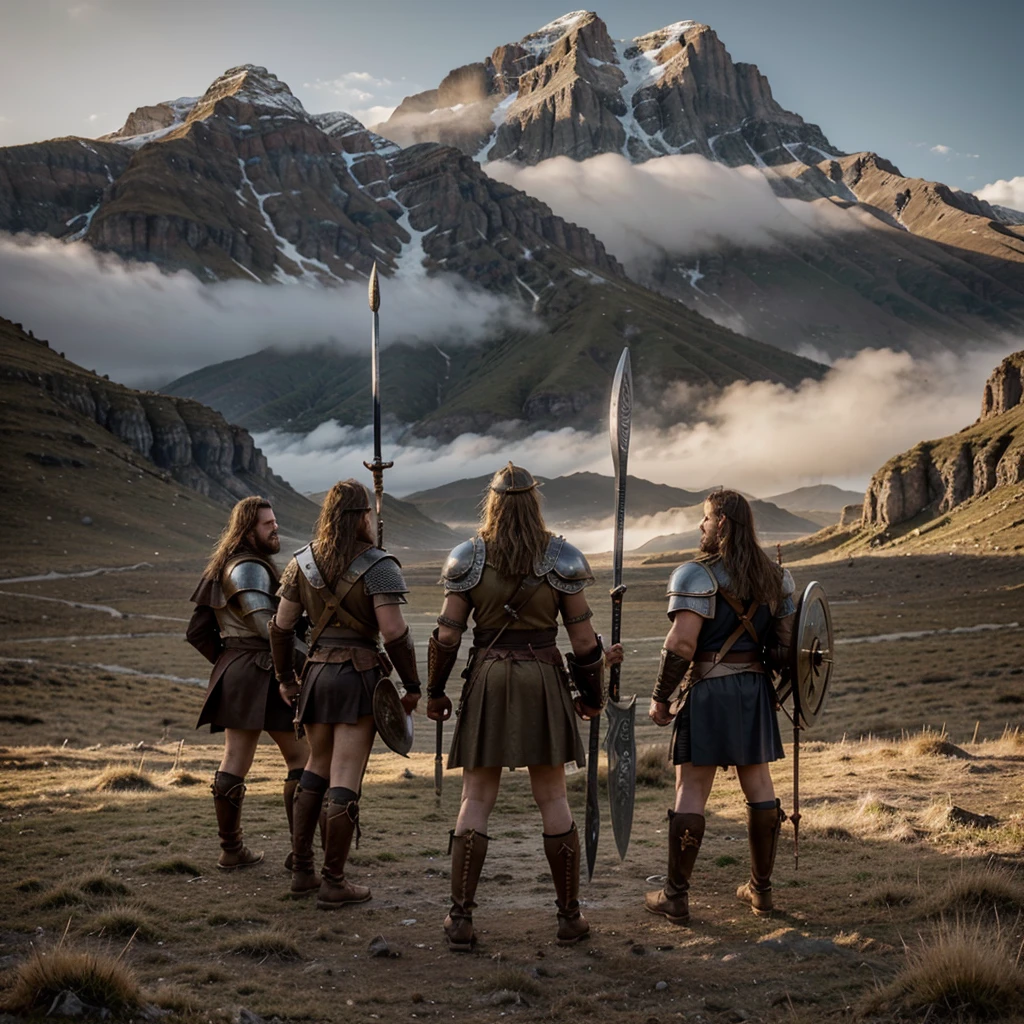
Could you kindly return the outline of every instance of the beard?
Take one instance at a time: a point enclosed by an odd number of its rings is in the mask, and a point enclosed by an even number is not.
[[[252,534],[252,546],[258,555],[274,555],[279,553],[281,545],[279,536],[275,533],[266,539],[265,541]]]
[[[702,534],[699,549],[703,554],[713,555],[718,553],[719,545],[717,536],[713,536],[706,534]]]

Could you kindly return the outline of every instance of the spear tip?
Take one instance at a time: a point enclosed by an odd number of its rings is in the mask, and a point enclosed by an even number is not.
[[[372,312],[377,313],[380,306],[380,293],[378,279],[377,261],[374,261],[369,280],[369,305]]]

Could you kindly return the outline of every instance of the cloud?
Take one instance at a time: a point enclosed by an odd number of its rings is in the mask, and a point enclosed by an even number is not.
[[[128,263],[115,256],[98,254],[86,243],[63,243],[46,237],[0,235],[0,310],[10,319],[21,322],[73,360],[131,385],[164,383],[199,367],[249,354],[272,345],[285,349],[332,343],[345,350],[359,351],[367,344],[369,324],[365,282],[331,288],[260,284],[243,280],[206,285],[187,272],[166,274],[150,263]],[[457,278],[420,277],[382,279],[382,343],[444,339],[447,345],[479,341],[512,324],[524,328],[534,323],[524,306],[506,298],[474,288]]]
[[[928,148],[929,152],[938,156],[942,156],[948,159],[980,159],[980,155],[975,153],[961,152],[946,144],[930,144],[926,142],[920,142],[913,144],[918,148]]]
[[[329,102],[331,109],[340,109],[352,115],[365,125],[375,125],[387,119],[404,96],[419,90],[402,81],[398,82],[363,71],[349,71],[333,79],[303,83],[303,88],[324,98],[320,103]]]
[[[812,234],[816,230],[854,229],[855,221],[826,201],[815,204],[780,200],[774,194],[764,174],[754,168],[730,168],[697,155],[672,155],[635,165],[618,154],[606,154],[578,162],[562,156],[526,168],[499,161],[485,165],[487,174],[546,202],[556,214],[592,230],[634,275],[667,252],[676,255],[697,254],[730,245],[771,246],[782,238]]]
[[[836,363],[821,381],[806,381],[795,390],[767,382],[739,382],[707,400],[688,420],[665,429],[634,429],[629,458],[630,474],[692,490],[717,485],[733,486],[756,495],[780,493],[802,485],[828,482],[860,490],[887,459],[924,439],[946,436],[976,419],[984,380],[1006,353],[1020,347],[1020,341],[1008,338],[1004,348],[922,359],[889,350],[866,350]],[[445,446],[392,434],[385,445],[384,457],[396,461],[387,478],[388,490],[399,496],[454,480],[490,473],[510,459],[545,477],[586,470],[611,475],[607,434],[566,428],[519,437],[464,434]],[[365,476],[362,461],[371,450],[371,433],[331,422],[304,436],[270,432],[256,438],[273,468],[301,491],[321,491],[340,478]],[[626,542],[632,548],[659,534],[681,532],[693,525],[674,516],[631,523]],[[611,544],[610,524],[598,528],[588,540],[591,550],[606,550]],[[680,403],[680,415],[693,396],[683,393],[666,399]]]
[[[975,193],[979,198],[991,203],[1024,212],[1024,175],[1007,180],[1002,179],[978,189]]]

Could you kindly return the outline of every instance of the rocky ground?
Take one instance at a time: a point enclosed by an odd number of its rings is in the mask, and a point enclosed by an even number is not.
[[[837,628],[837,676],[833,698],[819,728],[802,739],[800,867],[794,867],[791,826],[786,826],[776,872],[778,913],[769,921],[757,921],[732,896],[747,864],[742,799],[734,776],[720,774],[709,808],[709,831],[695,880],[693,925],[678,929],[643,912],[640,896],[664,870],[664,812],[671,799],[670,775],[661,755],[668,736],[640,718],[642,768],[630,854],[619,864],[607,823],[595,874],[582,893],[595,933],[586,947],[564,950],[554,944],[553,898],[525,772],[508,773],[490,831],[494,839],[479,894],[480,949],[458,959],[444,950],[440,931],[447,891],[446,837],[457,809],[458,773],[448,773],[441,802],[433,796],[431,729],[422,718],[410,761],[378,749],[372,757],[364,795],[363,839],[352,861],[354,877],[375,890],[372,903],[331,914],[285,899],[282,771],[271,747],[262,747],[252,774],[246,812],[250,838],[268,853],[266,863],[243,874],[217,873],[208,781],[220,754],[216,737],[192,732],[205,665],[180,639],[197,559],[115,574],[5,584],[0,599],[3,627],[0,727],[4,781],[0,829],[8,913],[0,941],[7,985],[31,951],[54,946],[120,954],[140,979],[145,999],[188,1021],[247,1019],[240,1010],[283,1020],[371,1021],[385,1017],[545,1020],[584,1014],[604,1021],[743,1020],[921,1019],[916,972],[952,943],[961,963],[980,932],[999,941],[986,955],[1014,985],[1024,897],[1018,873],[1024,846],[1020,674],[1023,601],[1016,558],[943,556],[792,565],[800,585],[819,577],[831,595]],[[663,632],[663,566],[627,568],[625,692],[648,693]],[[411,567],[410,621],[421,651],[436,609],[436,564]],[[775,776],[783,805],[792,810],[791,747]],[[607,629],[606,565],[592,593],[600,625]],[[584,773],[570,778],[572,806],[583,821]],[[963,1020],[982,997],[960,993]],[[369,946],[380,935],[393,955],[372,956]]]

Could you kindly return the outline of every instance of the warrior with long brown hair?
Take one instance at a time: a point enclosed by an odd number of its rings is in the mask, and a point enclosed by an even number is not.
[[[370,899],[370,889],[344,877],[353,836],[358,843],[361,782],[375,735],[373,708],[374,689],[394,665],[405,689],[401,707],[410,715],[419,701],[420,687],[413,643],[401,609],[408,591],[397,558],[374,546],[369,496],[365,487],[353,479],[335,483],[324,499],[311,544],[298,551],[282,575],[279,607],[270,628],[273,658],[282,696],[295,705],[295,718],[309,737],[310,753],[295,793],[291,895],[297,898],[317,891],[317,907],[327,910]],[[310,646],[300,683],[293,669],[294,628],[304,611],[311,623]],[[320,824],[325,847],[321,877],[314,870],[313,838],[326,795],[326,810]]]
[[[268,732],[280,749],[288,770],[282,789],[290,831],[293,794],[309,751],[305,742],[294,737],[289,705],[281,698],[271,668],[267,625],[277,605],[278,574],[272,558],[280,549],[277,523],[270,502],[255,495],[238,501],[213,551],[191,600],[197,605],[187,630],[187,639],[214,665],[197,728],[208,723],[212,732],[225,732],[224,754],[212,786],[221,847],[218,868],[227,869],[246,867],[261,862],[264,853],[251,851],[244,845],[241,818],[246,782],[262,730]]]
[[[699,559],[679,565],[670,576],[668,614],[672,624],[663,646],[659,671],[648,715],[659,727],[675,722],[671,750],[676,769],[676,801],[669,813],[668,871],[664,890],[645,895],[646,909],[681,925],[689,921],[688,886],[705,830],[705,809],[718,766],[735,766],[746,800],[752,875],[736,892],[759,915],[769,915],[773,909],[771,878],[780,828],[785,817],[774,790],[769,763],[784,756],[775,710],[775,695],[766,668],[766,658],[776,665],[783,663],[791,636],[795,608],[792,576],[771,560],[759,545],[750,503],[736,490],[713,491],[705,500]],[[682,696],[673,707],[669,701],[680,687]]]
[[[456,825],[450,834],[452,905],[443,927],[451,951],[471,951],[476,940],[472,917],[477,886],[488,847],[487,822],[498,795],[503,767],[527,767],[543,826],[543,845],[555,885],[559,944],[574,944],[590,932],[579,906],[580,843],[566,796],[565,762],[585,763],[584,749],[576,726],[574,711],[586,719],[598,713],[602,703],[603,664],[622,660],[621,644],[605,652],[590,622],[592,614],[583,591],[594,580],[585,556],[563,538],[553,536],[544,524],[534,477],[511,462],[491,479],[478,536],[454,548],[443,569],[444,605],[428,649],[428,717],[444,722],[453,709],[445,690],[471,613],[474,620],[473,640],[448,767],[463,767],[462,802]],[[559,615],[565,625],[574,654],[569,656],[575,695],[556,644]]]

